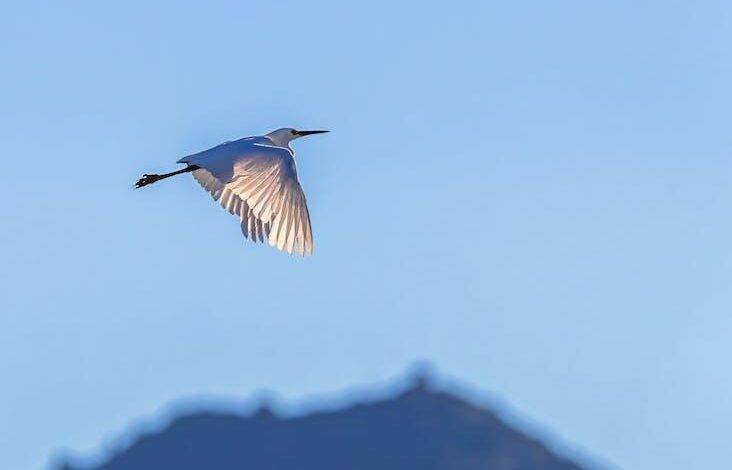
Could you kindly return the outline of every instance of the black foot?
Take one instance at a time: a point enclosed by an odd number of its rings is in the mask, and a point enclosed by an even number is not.
[[[137,181],[135,185],[135,189],[138,189],[142,187],[153,183],[163,178],[156,174],[144,174],[142,178]]]

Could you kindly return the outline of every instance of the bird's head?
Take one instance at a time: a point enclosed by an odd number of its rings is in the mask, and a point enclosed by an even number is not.
[[[280,128],[265,135],[276,145],[281,146],[287,146],[291,141],[304,136],[330,132],[326,130],[299,130],[291,128]]]

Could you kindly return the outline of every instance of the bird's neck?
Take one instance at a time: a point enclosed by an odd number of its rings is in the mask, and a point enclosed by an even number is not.
[[[282,139],[278,139],[272,136],[266,136],[273,145],[280,147],[286,148],[291,151],[292,150],[289,145],[290,141],[290,140],[283,141]]]

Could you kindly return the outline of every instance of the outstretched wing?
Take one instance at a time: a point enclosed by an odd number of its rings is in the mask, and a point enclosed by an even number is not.
[[[194,164],[201,167],[192,172],[195,179],[229,212],[240,217],[242,233],[253,241],[268,240],[269,244],[291,254],[296,253],[302,256],[313,254],[313,240],[310,220],[305,196],[297,178],[294,159],[289,149],[263,144],[254,144],[246,154],[231,159],[231,166],[222,171],[219,164],[207,165],[207,158],[190,159],[185,163]]]

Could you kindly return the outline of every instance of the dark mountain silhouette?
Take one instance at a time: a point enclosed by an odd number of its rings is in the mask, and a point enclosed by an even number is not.
[[[576,470],[585,467],[555,454],[540,442],[509,426],[488,409],[476,406],[448,393],[429,389],[423,382],[392,398],[354,406],[339,411],[314,413],[301,417],[282,419],[264,407],[250,416],[208,412],[189,414],[176,419],[160,432],[140,437],[136,442],[96,466],[78,467],[66,462],[60,468],[67,470],[93,469],[98,470],[243,470],[336,470],[353,469],[406,470],[479,469],[502,470]]]

